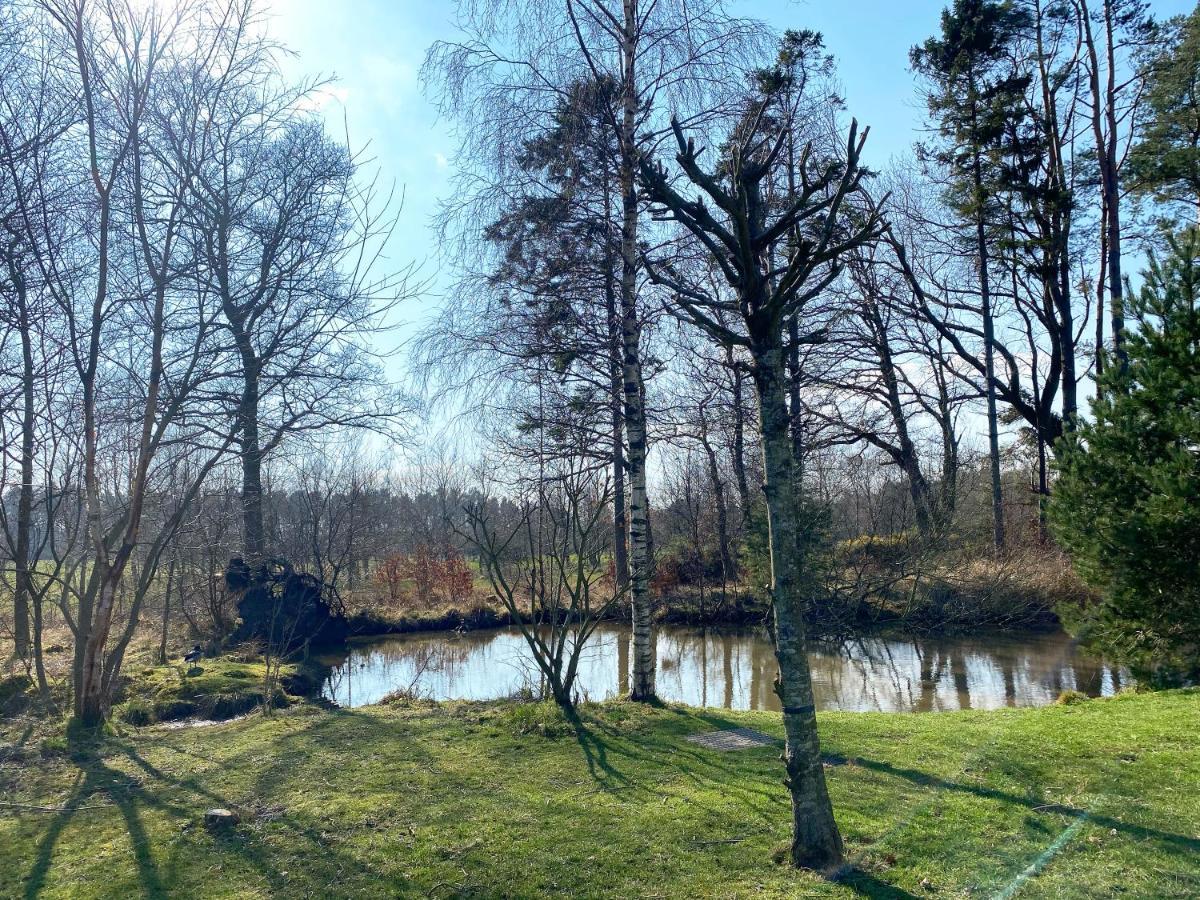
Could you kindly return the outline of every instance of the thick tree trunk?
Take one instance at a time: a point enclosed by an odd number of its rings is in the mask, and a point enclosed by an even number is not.
[[[799,345],[799,325],[797,316],[790,316],[787,330],[789,343],[787,355],[788,394],[790,418],[790,431],[793,453],[796,464],[795,476],[798,492],[803,478],[804,453],[803,418],[801,414],[801,399]]]
[[[82,643],[82,651],[79,656],[74,702],[74,717],[85,727],[93,727],[102,723],[107,715],[110,698],[105,690],[104,669],[104,650],[111,626],[120,574],[97,562],[101,569],[94,577],[98,585],[95,590],[96,599],[88,633]]]
[[[636,188],[637,147],[636,140],[637,95],[636,84],[637,36],[640,25],[636,0],[623,0],[624,15],[622,47],[623,65],[623,93],[622,118],[619,139],[620,155],[619,178],[622,202],[620,303],[623,352],[624,414],[627,439],[630,489],[629,514],[629,543],[633,646],[632,700],[648,701],[656,698],[656,652],[650,579],[653,563],[650,544],[646,470],[647,437],[640,357],[640,325],[636,302],[638,203]]]
[[[243,362],[243,390],[238,409],[240,432],[240,458],[242,471],[243,543],[244,560],[253,570],[262,564],[266,554],[265,548],[262,477],[261,473],[262,455],[258,425],[259,411],[259,394],[256,361]]]
[[[784,757],[792,803],[793,819],[792,864],[813,869],[827,869],[842,862],[842,843],[828,795],[820,752],[810,671],[805,646],[805,600],[802,579],[805,563],[797,554],[799,529],[795,487],[795,463],[790,437],[790,418],[785,399],[782,351],[777,336],[772,343],[755,348],[754,377],[758,394],[765,471],[764,490],[768,516],[775,651],[780,672],[775,685],[782,704],[786,741]]]

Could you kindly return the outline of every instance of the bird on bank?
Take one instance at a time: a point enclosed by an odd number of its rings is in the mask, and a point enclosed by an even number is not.
[[[199,661],[203,654],[200,644],[195,644],[191,651],[184,655],[183,660],[186,663],[194,663]]]

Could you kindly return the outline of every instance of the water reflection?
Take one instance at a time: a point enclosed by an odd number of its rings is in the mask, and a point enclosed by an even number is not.
[[[1045,705],[1069,688],[1095,697],[1115,693],[1129,678],[1124,672],[1077,648],[1066,634],[924,638],[873,635],[835,646],[813,643],[808,651],[818,709],[862,711],[931,711]],[[392,637],[353,647],[346,657],[329,660],[334,669],[323,690],[325,696],[347,707],[375,703],[390,691],[407,689],[433,699],[495,699],[537,685],[537,672],[523,638],[514,630],[437,633]],[[698,706],[780,710],[772,687],[777,666],[770,645],[762,633],[666,627],[658,634],[659,694],[665,699]],[[596,631],[581,661],[578,687],[582,696],[597,700],[628,693],[629,628],[610,624]]]

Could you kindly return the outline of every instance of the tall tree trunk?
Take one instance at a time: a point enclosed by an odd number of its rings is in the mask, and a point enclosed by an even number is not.
[[[938,526],[944,528],[950,524],[955,514],[957,501],[958,449],[958,441],[954,429],[953,409],[949,392],[949,384],[944,365],[939,353],[936,372],[938,391],[938,419],[941,433],[942,453],[941,480],[937,510]]]
[[[931,489],[921,469],[918,453],[909,433],[907,416],[900,396],[899,382],[886,325],[874,299],[868,297],[864,303],[869,326],[874,335],[876,351],[886,392],[888,409],[896,432],[899,454],[896,461],[907,479],[916,524],[921,538],[927,538],[933,532],[937,517],[935,513]]]
[[[721,477],[717,456],[708,435],[708,422],[701,410],[701,443],[706,456],[709,477],[713,493],[716,510],[716,522],[719,553],[722,567],[722,591],[724,596],[729,580],[736,580],[736,568],[731,548],[728,524],[728,517],[725,484]]]
[[[623,349],[621,319],[619,315],[612,261],[606,250],[605,293],[611,393],[610,399],[612,452],[614,565],[617,586],[621,590],[629,590],[628,516],[625,479],[626,468],[623,408]]]
[[[32,580],[31,540],[33,496],[35,375],[32,347],[32,327],[24,278],[10,265],[16,290],[22,359],[22,414],[20,475],[14,555],[15,574],[14,607],[14,634],[16,655],[22,659],[28,659],[30,648],[30,602],[34,592]]]
[[[32,598],[32,645],[34,666],[39,692],[43,700],[49,696],[49,686],[44,663],[43,640],[44,627],[43,612],[44,590],[34,594]]]
[[[164,664],[167,660],[167,644],[169,633],[170,610],[171,596],[174,585],[177,562],[177,555],[173,552],[168,567],[166,584],[164,590],[163,613],[160,632],[160,638],[158,652],[158,661]]]
[[[101,561],[97,560],[93,583],[96,587],[94,593],[96,599],[86,637],[83,641],[77,662],[78,676],[76,682],[74,702],[74,716],[84,727],[93,727],[103,722],[108,712],[109,698],[104,688],[103,668],[104,650],[110,631],[117,590],[121,576]],[[89,585],[89,593],[94,592]]]
[[[985,363],[985,389],[987,413],[991,491],[993,519],[993,542],[995,550],[1002,550],[1005,544],[1005,534],[998,429],[998,418],[995,383],[994,323],[991,300],[989,258],[983,202],[984,193],[980,155],[976,150],[973,159],[973,171],[976,205],[976,234]],[[976,110],[972,107],[972,133],[979,133],[975,120]]]
[[[796,479],[798,492],[803,478],[804,455],[803,420],[801,413],[801,399],[799,345],[799,331],[798,316],[793,315],[788,318],[787,330],[789,343],[787,355],[788,394],[790,417],[790,431],[793,455],[796,461]],[[793,176],[789,170],[789,180]],[[794,195],[794,187],[790,193]]]
[[[810,670],[805,647],[805,601],[802,577],[806,564],[795,551],[800,546],[795,484],[795,460],[790,437],[790,418],[785,398],[785,374],[778,335],[773,341],[755,348],[754,380],[757,388],[765,468],[764,491],[768,515],[774,642],[779,671],[775,688],[782,704],[786,741],[784,756],[793,814],[792,864],[805,868],[826,869],[841,862],[842,842],[832,811],[821,759]]]
[[[1070,182],[1057,106],[1056,86],[1047,66],[1044,32],[1044,12],[1041,0],[1034,3],[1039,80],[1042,97],[1044,131],[1048,153],[1047,165],[1052,189],[1057,192],[1048,214],[1049,243],[1045,250],[1051,272],[1047,274],[1056,313],[1057,330],[1056,341],[1060,349],[1062,372],[1062,415],[1064,429],[1073,429],[1078,409],[1076,343],[1071,290],[1070,237],[1073,220],[1072,200],[1074,193]]]
[[[623,59],[622,116],[618,143],[620,151],[619,180],[622,199],[620,306],[623,353],[624,413],[628,450],[630,491],[629,514],[629,543],[633,646],[633,666],[631,699],[646,701],[656,698],[656,653],[650,578],[653,562],[650,544],[646,470],[647,437],[640,357],[640,324],[636,301],[638,202],[636,185],[637,149],[636,122],[638,98],[636,84],[637,38],[640,25],[636,0],[623,0],[622,55]]]
[[[752,501],[745,459],[745,413],[743,391],[743,376],[741,370],[734,360],[732,349],[726,348],[726,363],[732,374],[732,410],[733,416],[732,463],[739,500],[743,525],[749,515]]]
[[[1091,16],[1086,0],[1081,1],[1081,17],[1084,48],[1088,58],[1089,82],[1092,104],[1092,126],[1100,178],[1102,213],[1102,242],[1103,264],[1107,276],[1114,359],[1122,372],[1128,367],[1125,346],[1123,289],[1121,270],[1121,251],[1119,161],[1117,157],[1117,132],[1115,52],[1115,24],[1113,14],[1113,0],[1102,0],[1105,34],[1106,84],[1101,88],[1099,54],[1091,25]],[[1098,308],[1097,316],[1103,315]]]

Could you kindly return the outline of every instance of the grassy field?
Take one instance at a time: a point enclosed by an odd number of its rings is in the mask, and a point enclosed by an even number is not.
[[[457,704],[375,707],[332,712],[305,705],[214,727],[119,729],[83,745],[40,739],[34,729],[0,722],[0,897],[201,897],[618,896],[623,897],[858,896],[1182,897],[1200,894],[1200,691],[1178,691],[1096,700],[1041,709],[911,715],[838,713],[820,715],[832,794],[852,865],[836,881],[790,870],[771,859],[788,838],[788,803],[775,748],[714,752],[684,740],[689,733],[746,725],[778,737],[781,723],[775,714],[642,707],[622,702],[588,707],[579,733],[547,705]],[[243,822],[231,830],[212,832],[201,821],[206,808],[236,809]]]

